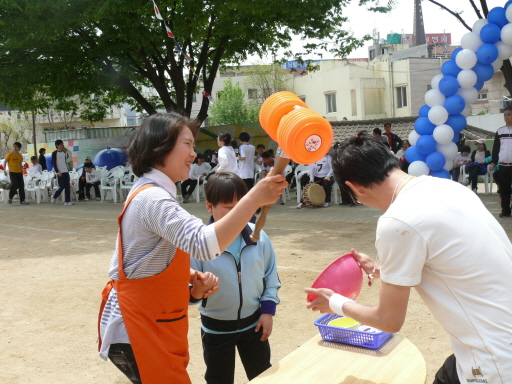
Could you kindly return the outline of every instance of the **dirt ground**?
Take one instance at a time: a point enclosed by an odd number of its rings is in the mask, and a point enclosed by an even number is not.
[[[90,202],[80,202],[71,207],[47,203],[33,204],[27,207],[0,203],[0,291],[2,295],[0,310],[0,383],[128,383],[110,362],[105,363],[98,357],[96,341],[97,318],[101,291],[108,279],[107,274],[117,232],[116,219],[122,208],[121,204]],[[279,274],[282,284],[278,309],[271,338],[272,361],[277,362],[318,332],[313,322],[319,315],[305,309],[305,295],[302,288],[309,286],[323,268],[335,258],[353,247],[374,256],[375,224],[381,212],[365,207],[348,208],[336,206],[326,209],[310,209],[296,210],[293,201],[283,206],[275,206],[268,218],[266,228],[277,253]],[[427,383],[431,382],[436,371],[450,353],[449,338],[433,318],[417,294],[413,290],[405,324],[400,332],[418,347],[426,360],[428,377]],[[190,361],[189,370],[193,383],[203,383],[204,366],[199,334],[199,316],[195,306],[190,306]],[[357,302],[368,304],[377,303],[379,286],[377,282],[371,289],[365,284]],[[191,203],[184,208],[204,219],[208,219],[203,203]],[[237,364],[236,383],[247,383],[243,368]]]

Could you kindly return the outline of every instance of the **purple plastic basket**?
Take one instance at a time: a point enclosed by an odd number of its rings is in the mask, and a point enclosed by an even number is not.
[[[322,338],[327,341],[330,341],[359,346],[372,349],[378,349],[386,340],[392,336],[393,334],[381,331],[376,333],[372,333],[351,329],[344,328],[328,325],[329,322],[343,316],[335,315],[325,314],[314,322],[314,325],[318,327]]]

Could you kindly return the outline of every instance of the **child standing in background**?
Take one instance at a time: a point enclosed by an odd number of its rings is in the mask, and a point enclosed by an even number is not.
[[[249,223],[238,236],[216,260],[201,260],[191,258],[191,268],[204,272],[210,272],[219,278],[220,286],[219,291],[214,295],[202,300],[199,306],[202,327],[201,332],[205,362],[207,367],[205,375],[206,382],[210,384],[230,384],[234,383],[235,359],[235,348],[238,351],[248,379],[251,380],[270,367],[270,347],[268,339],[272,331],[273,319],[279,299],[277,294],[281,285],[278,277],[276,258],[272,245],[267,235],[262,230],[259,242],[252,242],[249,237],[254,228],[254,224]],[[211,176],[206,186],[206,208],[211,215],[210,224],[220,220],[233,209],[247,192],[247,187],[240,177],[231,173],[221,173]]]

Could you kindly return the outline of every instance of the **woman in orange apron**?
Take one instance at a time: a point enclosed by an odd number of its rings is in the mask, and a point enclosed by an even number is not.
[[[132,135],[128,149],[128,153],[133,172],[140,178],[133,187],[119,219],[119,233],[109,272],[110,279],[102,294],[103,299],[98,322],[100,355],[104,360],[108,358],[134,383],[191,383],[186,370],[188,362],[188,347],[187,336],[188,324],[187,313],[190,294],[189,285],[191,278],[189,255],[200,260],[210,260],[216,257],[233,241],[260,206],[275,203],[287,185],[282,175],[267,178],[254,187],[228,215],[211,226],[205,226],[201,220],[189,214],[181,208],[177,200],[175,182],[188,179],[191,164],[196,156],[194,149],[194,136],[196,132],[191,121],[176,113],[151,115]],[[206,284],[201,291],[210,294],[212,287]]]

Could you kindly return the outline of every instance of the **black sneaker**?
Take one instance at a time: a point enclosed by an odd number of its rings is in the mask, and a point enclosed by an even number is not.
[[[500,213],[499,216],[500,218],[511,217],[512,215],[510,214],[506,214]]]

